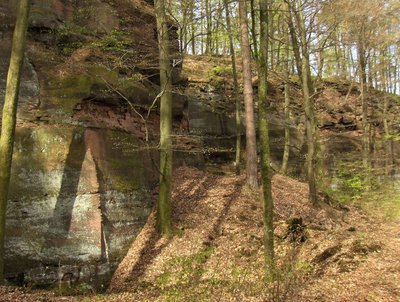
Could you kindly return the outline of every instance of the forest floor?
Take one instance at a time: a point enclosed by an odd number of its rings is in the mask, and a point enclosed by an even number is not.
[[[387,195],[376,194],[368,200],[352,205],[341,205],[321,196],[324,201],[317,210],[308,204],[308,185],[277,174],[273,179],[273,194],[275,202],[276,281],[269,286],[264,282],[263,263],[263,253],[262,208],[258,192],[251,191],[245,185],[245,178],[227,173],[214,173],[183,167],[175,171],[173,198],[173,214],[175,234],[172,238],[160,238],[154,228],[154,213],[150,216],[146,225],[133,244],[116,271],[107,292],[103,294],[88,293],[75,296],[61,296],[55,291],[37,291],[28,288],[0,287],[0,301],[300,301],[400,301],[400,202],[393,188],[389,189]]]

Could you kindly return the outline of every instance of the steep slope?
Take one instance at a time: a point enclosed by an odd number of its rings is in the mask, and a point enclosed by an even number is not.
[[[176,170],[173,195],[175,236],[171,238],[159,238],[154,228],[154,215],[150,216],[146,224],[115,273],[107,293],[102,295],[96,295],[86,288],[79,286],[73,287],[71,291],[82,296],[54,296],[61,291],[33,291],[29,289],[15,289],[0,287],[0,301],[14,301],[20,299],[27,301],[106,301],[302,301],[397,301],[399,293],[398,280],[400,273],[397,264],[399,260],[398,220],[388,220],[386,216],[351,207],[325,206],[319,209],[309,207],[307,185],[283,176],[275,175],[273,179],[273,194],[276,207],[275,211],[276,253],[278,281],[267,288],[263,280],[262,209],[257,192],[248,191],[244,186],[244,178],[230,175],[217,175],[187,167]]]

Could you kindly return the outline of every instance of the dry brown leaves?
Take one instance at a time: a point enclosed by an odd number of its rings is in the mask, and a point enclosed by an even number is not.
[[[183,166],[175,171],[173,197],[173,216],[176,235],[171,238],[160,238],[154,229],[155,213],[151,214],[146,225],[133,244],[115,273],[106,295],[87,298],[91,301],[262,301],[273,297],[263,282],[263,233],[262,208],[258,192],[250,191],[245,185],[245,178],[231,175],[218,175]],[[288,294],[279,301],[399,301],[400,243],[398,223],[373,223],[369,218],[360,214],[354,209],[348,212],[334,209],[325,204],[318,209],[310,207],[307,184],[276,174],[273,179],[273,194],[275,205],[276,254],[279,267],[284,267],[291,258],[290,264],[307,266],[307,273],[290,282],[283,278],[278,285],[282,288],[280,295]],[[307,239],[305,243],[295,245],[284,238],[288,219],[301,216],[307,228]],[[75,301],[82,298],[56,298],[47,293],[41,299],[41,294],[19,292],[21,299],[13,299],[15,293],[7,293],[8,288],[3,288],[1,301]]]

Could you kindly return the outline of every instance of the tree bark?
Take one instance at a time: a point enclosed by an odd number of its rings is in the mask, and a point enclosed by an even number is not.
[[[228,0],[224,0],[224,5],[226,17],[227,31],[228,33],[229,45],[231,56],[231,60],[233,76],[234,84],[234,93],[236,108],[235,107],[236,125],[236,143],[235,166],[235,171],[236,175],[240,175],[240,167],[241,145],[241,120],[240,113],[241,107],[239,95],[239,87],[237,75],[236,60],[233,39],[233,35],[231,25],[229,5]]]
[[[302,57],[302,83],[304,104],[304,108],[306,120],[307,157],[306,163],[307,169],[307,177],[309,189],[309,197],[310,201],[313,205],[317,205],[317,195],[316,172],[317,157],[316,150],[316,144],[317,138],[315,114],[313,91],[309,54],[307,35],[305,21],[300,9],[295,9],[289,5],[291,11],[295,18],[300,35],[301,43]]]
[[[259,72],[258,109],[259,137],[261,156],[261,164],[262,184],[263,192],[262,196],[263,200],[264,236],[264,244],[265,256],[266,272],[268,279],[273,280],[274,270],[274,246],[273,215],[273,209],[272,186],[271,182],[272,174],[270,170],[270,158],[268,114],[267,108],[269,107],[269,103],[267,99],[268,56],[268,0],[260,0],[260,49]]]
[[[160,73],[160,86],[161,90],[160,107],[160,182],[157,215],[157,228],[160,234],[167,236],[171,234],[172,229],[171,224],[171,193],[172,171],[172,140],[171,136],[172,130],[172,113],[171,72],[171,67],[169,55],[169,43],[168,26],[165,11],[165,5],[164,0],[156,0],[155,3],[157,23]]]
[[[287,173],[287,169],[290,152],[290,109],[289,80],[289,44],[287,44],[286,47],[286,61],[284,62],[285,70],[285,75],[286,79],[284,87],[284,104],[285,126],[285,134],[284,151],[282,160],[282,164],[281,168],[280,173],[284,175]]]
[[[208,56],[211,52],[212,48],[212,20],[210,4],[210,0],[205,0],[205,4],[206,22],[206,45],[205,52]]]
[[[255,4],[255,0],[250,0],[251,18],[251,33],[253,44],[253,54],[255,59],[258,60],[258,55],[259,57],[258,51],[258,47],[256,31],[256,21]]]
[[[11,56],[7,79],[5,99],[3,107],[2,122],[0,141],[0,283],[4,282],[5,234],[6,216],[7,202],[9,187],[13,150],[16,121],[16,117],[20,83],[24,58],[26,36],[29,20],[30,0],[20,0],[19,7],[17,14],[16,27],[15,25],[12,47]]]
[[[361,30],[357,47],[358,62],[359,66],[358,66],[360,85],[360,95],[362,107],[362,117],[363,139],[363,165],[365,169],[369,170],[369,159],[370,145],[369,134],[370,128],[369,130],[368,113],[368,105],[367,101],[365,97],[366,69],[366,65],[365,52],[363,38],[363,30]]]
[[[253,97],[252,80],[250,50],[249,42],[247,21],[246,4],[246,0],[239,0],[240,35],[241,40],[242,60],[244,95],[245,108],[246,126],[246,166],[247,182],[250,187],[254,188],[258,187],[257,170],[257,157],[256,134],[255,128],[254,107]]]
[[[296,65],[297,72],[299,76],[300,80],[302,77],[302,65],[301,60],[300,49],[295,28],[293,21],[293,14],[290,10],[291,6],[288,1],[289,0],[286,0],[287,5],[289,13],[288,14],[288,22],[289,30],[294,57]]]

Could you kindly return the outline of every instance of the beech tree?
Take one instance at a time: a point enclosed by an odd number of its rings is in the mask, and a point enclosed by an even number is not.
[[[306,163],[307,177],[309,189],[309,199],[312,204],[316,205],[317,201],[316,165],[317,161],[317,134],[314,101],[314,92],[311,74],[310,55],[309,42],[308,38],[309,34],[307,30],[306,22],[302,10],[305,7],[301,1],[295,3],[291,0],[284,0],[286,1],[289,13],[289,28],[291,32],[292,41],[296,44],[300,45],[301,55],[301,77],[303,96],[303,104],[306,121],[306,134],[307,152]],[[297,51],[294,52],[296,58],[300,54],[296,54]],[[299,35],[300,41],[296,40]],[[295,24],[296,28],[292,25]]]
[[[17,13],[17,17],[14,32],[12,46],[10,63],[8,72],[5,98],[3,108],[0,141],[0,282],[4,282],[4,256],[5,230],[7,202],[9,187],[13,150],[14,138],[16,122],[17,105],[19,96],[19,89],[24,57],[26,34],[28,26],[30,6],[30,0],[20,0]]]
[[[171,135],[172,131],[172,94],[171,89],[172,85],[171,76],[171,65],[169,51],[169,43],[168,26],[165,8],[165,4],[164,0],[155,0],[159,53],[160,77],[160,86],[161,90],[160,105],[160,172],[159,193],[157,213],[157,230],[163,235],[170,235],[172,230],[171,223],[171,194],[172,172],[172,139]]]
[[[268,56],[268,0],[260,0],[260,41],[259,64],[259,80],[258,103],[258,112],[259,138],[261,154],[262,192],[264,219],[264,241],[266,268],[267,274],[273,277],[274,249],[274,242],[273,238],[274,234],[273,227],[273,204],[271,179],[272,175],[270,169],[270,156],[268,120],[268,114],[267,110],[269,103],[267,99]]]
[[[285,175],[287,171],[288,164],[290,152],[290,103],[289,80],[289,62],[290,58],[289,53],[290,53],[288,40],[288,35],[286,35],[287,41],[285,48],[285,56],[283,64],[284,64],[284,72],[286,80],[284,86],[284,104],[285,126],[285,137],[284,150],[282,158],[282,164],[280,172]]]
[[[237,72],[236,63],[236,58],[233,39],[233,34],[231,26],[231,22],[229,6],[228,0],[224,0],[224,5],[226,17],[227,31],[228,32],[229,46],[230,51],[232,68],[233,78],[233,82],[234,88],[233,86],[235,101],[235,107],[236,129],[236,141],[235,164],[235,169],[236,175],[240,175],[240,167],[241,145],[241,121],[240,112],[241,108],[240,107],[239,88]]]
[[[246,0],[239,0],[240,35],[242,58],[242,72],[245,108],[246,130],[246,168],[247,182],[249,186],[254,188],[258,187],[257,166],[257,153],[256,136],[254,112],[253,92],[252,85],[251,59],[250,54],[249,36],[247,18]]]

